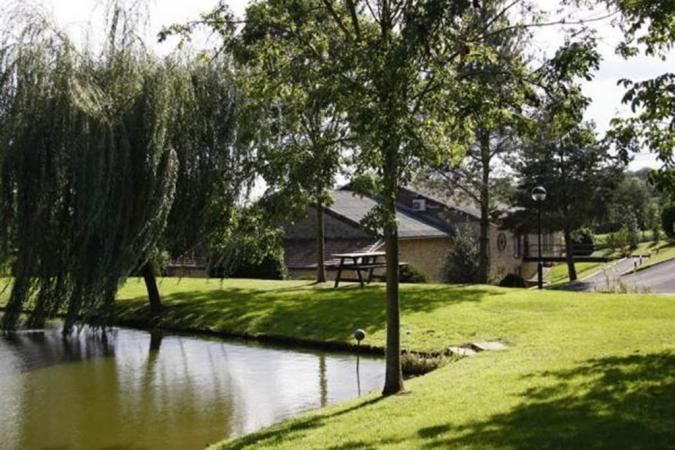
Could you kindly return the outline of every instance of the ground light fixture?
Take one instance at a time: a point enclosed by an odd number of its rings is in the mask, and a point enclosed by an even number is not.
[[[532,199],[537,203],[538,227],[538,263],[537,267],[538,279],[538,288],[541,289],[543,288],[543,273],[542,250],[542,242],[541,219],[541,204],[545,201],[547,194],[546,189],[542,186],[537,186],[532,189],[531,193]]]

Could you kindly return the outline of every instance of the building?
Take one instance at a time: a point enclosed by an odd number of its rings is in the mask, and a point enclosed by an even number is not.
[[[446,281],[445,264],[452,241],[452,237],[462,230],[468,228],[478,235],[480,223],[480,214],[475,208],[445,199],[439,199],[410,188],[401,188],[396,209],[399,228],[399,255],[400,259],[426,274],[432,280],[438,282]],[[327,260],[332,260],[331,255],[336,253],[384,250],[384,242],[380,234],[367,231],[360,222],[379,202],[374,198],[358,196],[346,186],[333,192],[334,203],[324,210],[325,234],[325,252]],[[290,276],[297,278],[312,278],[316,271],[316,236],[317,210],[311,206],[305,218],[288,229],[285,238],[285,257]],[[490,250],[491,270],[495,278],[500,278],[510,273],[517,273],[529,279],[536,270],[536,264],[523,262],[529,240],[528,236],[518,235],[510,231],[501,229],[495,224],[490,224]],[[546,234],[544,238],[544,245],[553,247],[554,235]]]

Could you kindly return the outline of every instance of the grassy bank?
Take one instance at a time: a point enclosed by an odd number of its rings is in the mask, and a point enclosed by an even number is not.
[[[362,328],[367,332],[366,345],[383,348],[385,340],[385,315],[384,284],[375,284],[363,289],[354,284],[334,289],[331,282],[319,286],[307,281],[218,280],[176,279],[160,280],[160,288],[166,308],[160,320],[153,320],[149,314],[144,284],[141,280],[130,280],[119,293],[116,314],[119,320],[140,325],[152,324],[175,330],[207,330],[247,336],[277,336],[311,341],[355,344],[352,333],[355,328]],[[402,344],[405,349],[422,352],[434,352],[443,350],[449,345],[479,339],[497,339],[504,336],[507,329],[499,312],[500,307],[498,299],[513,298],[514,291],[487,286],[452,287],[441,285],[403,285],[401,295],[402,314],[406,319],[402,326]],[[533,305],[542,302],[535,293],[525,290],[518,290],[518,298],[526,297]],[[534,313],[530,318],[535,321],[540,314]],[[483,303],[484,308],[475,309],[477,303]],[[466,317],[473,317],[474,321],[467,321]]]
[[[507,350],[485,353],[456,362],[427,375],[407,382],[408,394],[382,399],[375,393],[355,401],[311,413],[244,437],[215,445],[219,448],[450,448],[665,448],[675,443],[675,298],[662,296],[587,294],[466,286],[407,285],[402,288],[403,346],[412,350],[440,350],[449,344],[486,339],[501,339],[509,345]],[[336,290],[303,282],[217,281],[165,279],[160,284],[168,307],[161,324],[171,327],[205,327],[249,334],[273,334],[350,343],[352,329],[358,326],[366,329],[370,345],[384,345],[384,288],[380,284],[363,289],[349,286]],[[120,314],[144,318],[146,311],[143,284],[132,279],[120,293]]]
[[[569,275],[568,268],[566,263],[560,263],[548,268],[544,276],[544,279],[548,286],[566,283],[569,281]],[[578,280],[593,274],[601,269],[606,263],[592,262],[581,262],[574,265],[577,271]]]

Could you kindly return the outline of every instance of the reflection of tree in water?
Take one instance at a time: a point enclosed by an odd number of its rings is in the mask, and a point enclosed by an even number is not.
[[[202,447],[231,433],[236,425],[233,403],[236,391],[228,372],[215,362],[226,361],[226,355],[218,353],[216,358],[211,357],[210,351],[219,351],[221,346],[196,340],[172,338],[168,341],[160,334],[121,330],[117,335],[83,332],[63,341],[59,329],[40,333],[20,333],[0,343],[11,348],[18,357],[20,374],[15,372],[22,386],[14,399],[13,409],[20,414],[15,426],[19,441],[9,447],[23,448],[62,447],[69,448],[131,447],[158,448],[183,448]],[[116,358],[104,358],[116,354]]]
[[[21,366],[14,368],[18,371],[26,372],[66,363],[75,363],[100,358],[110,358],[115,356],[114,337],[116,331],[96,330],[85,328],[67,337],[63,337],[59,328],[31,331],[21,331],[7,335],[1,338],[4,345],[14,353],[21,362]],[[113,338],[111,342],[109,335]]]
[[[185,448],[205,445],[230,434],[236,429],[235,406],[236,388],[229,372],[218,365],[227,362],[226,352],[215,357],[210,353],[223,346],[213,343],[178,337],[163,337],[160,332],[154,332],[149,335],[147,355],[137,373],[121,368],[124,385],[131,390],[130,395],[125,396],[124,405],[135,417],[134,421],[144,424],[131,434],[147,434],[146,428],[154,428],[150,436],[141,442],[145,445],[166,448]]]
[[[103,429],[119,429],[124,421],[118,416],[110,415],[108,411],[116,411],[119,406],[119,383],[114,369],[115,333],[104,333],[100,331],[83,330],[64,339],[58,328],[41,332],[19,333],[12,337],[10,346],[21,356],[20,379],[23,386],[20,403],[16,408],[20,422],[16,448],[71,447],[84,447],[87,443],[74,441],[80,436],[85,436]]]
[[[200,447],[229,435],[240,434],[271,423],[306,409],[328,404],[330,399],[354,398],[354,359],[334,358],[330,354],[289,351],[181,337],[121,329],[104,337],[100,334],[84,332],[72,335],[68,341],[62,341],[59,330],[15,338],[11,353],[29,361],[18,379],[22,385],[15,397],[14,409],[19,410],[22,416],[13,427],[23,439],[9,447],[32,448],[60,446],[68,448],[136,447],[169,449]],[[381,379],[373,381],[366,377],[366,386],[373,382],[380,386]],[[366,376],[369,365],[361,361]]]

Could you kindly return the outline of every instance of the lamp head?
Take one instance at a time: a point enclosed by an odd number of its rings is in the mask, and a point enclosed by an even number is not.
[[[542,186],[537,186],[532,189],[531,195],[533,200],[537,202],[542,202],[546,199],[547,193],[546,189]]]

